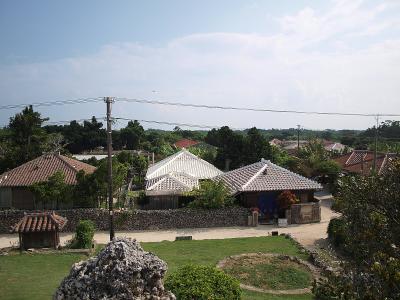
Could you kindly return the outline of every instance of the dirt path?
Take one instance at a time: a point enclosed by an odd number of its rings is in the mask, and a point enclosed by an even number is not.
[[[301,243],[307,247],[314,245],[315,241],[326,238],[326,230],[330,219],[337,215],[330,209],[331,201],[329,197],[323,196],[321,199],[321,223],[297,225],[291,225],[285,228],[280,228],[270,225],[261,225],[257,227],[235,227],[213,228],[180,229],[172,230],[146,231],[130,231],[116,232],[116,236],[127,237],[134,238],[142,242],[159,242],[164,240],[173,241],[176,236],[189,235],[195,240],[212,239],[217,239],[266,236],[277,230],[280,233],[289,233]],[[7,247],[18,244],[18,235],[14,234],[0,234],[0,248]],[[109,241],[109,232],[100,231],[95,233],[94,239],[99,243],[105,244]],[[62,233],[60,236],[61,243],[63,244],[72,238],[73,233]]]

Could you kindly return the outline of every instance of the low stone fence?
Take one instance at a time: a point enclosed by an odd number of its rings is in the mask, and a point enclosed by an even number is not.
[[[247,226],[249,212],[248,209],[240,207],[233,207],[229,208],[205,210],[183,208],[185,209],[159,210],[114,211],[114,218],[115,230],[149,230],[183,228],[196,228],[219,227],[242,226]],[[80,220],[89,219],[95,223],[97,230],[109,230],[109,214],[107,209],[71,209],[69,210],[62,210],[54,211],[59,215],[68,218],[67,224],[62,231],[70,232],[74,231],[77,225]],[[4,211],[0,211],[0,233],[9,233],[11,227],[23,217],[25,211],[15,210],[8,210]]]
[[[320,203],[318,202],[311,202],[307,203],[293,204],[288,212],[289,212],[287,217],[289,225],[290,224],[303,224],[307,223],[320,222],[321,218],[321,212]]]

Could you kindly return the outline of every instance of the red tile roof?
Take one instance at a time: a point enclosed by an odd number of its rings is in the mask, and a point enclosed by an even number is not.
[[[51,176],[58,171],[64,172],[65,177],[65,183],[70,184],[76,184],[76,174],[81,170],[88,174],[93,173],[96,169],[95,167],[62,155],[54,154],[45,154],[22,165],[0,175],[0,187],[6,187],[29,186],[35,183],[45,181]]]
[[[373,168],[374,152],[367,150],[355,150],[353,151],[333,159],[343,168],[341,169],[347,172],[360,174],[365,175],[369,175]],[[388,163],[396,157],[400,157],[398,155],[390,153],[377,153],[376,168],[378,174],[382,174],[386,171]]]
[[[51,231],[60,230],[67,224],[67,219],[58,215],[53,212],[42,212],[38,213],[31,213],[27,214],[17,223],[13,226],[11,232],[15,233],[36,232]]]
[[[188,148],[192,146],[196,145],[200,143],[199,141],[196,141],[188,139],[182,139],[178,141],[174,144],[175,147],[180,148]]]

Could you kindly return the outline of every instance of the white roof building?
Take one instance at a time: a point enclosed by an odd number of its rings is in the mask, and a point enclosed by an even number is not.
[[[182,150],[149,167],[146,174],[146,195],[178,195],[191,190],[199,186],[199,179],[210,179],[222,174],[224,173],[211,164],[191,153],[185,149]]]

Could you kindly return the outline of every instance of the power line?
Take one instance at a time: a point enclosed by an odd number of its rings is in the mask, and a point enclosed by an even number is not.
[[[170,122],[166,121],[146,120],[134,119],[119,117],[115,117],[112,119],[116,120],[133,121],[135,120],[138,121],[142,123],[151,123],[163,125],[169,125],[186,127],[199,128],[208,129],[219,128],[223,126],[202,125],[196,124],[182,123]],[[235,128],[229,127],[232,129],[240,130],[238,129],[240,128]]]
[[[56,106],[72,104],[80,104],[87,103],[100,102],[104,99],[101,97],[94,97],[92,98],[83,98],[73,99],[61,100],[51,101],[39,102],[20,104],[12,104],[0,106],[0,110],[19,108],[23,108],[29,106],[33,106],[37,107],[44,106]]]
[[[378,115],[386,117],[400,117],[400,114],[373,113],[354,113],[332,112],[310,111],[286,110],[282,110],[262,108],[241,107],[225,106],[198,104],[175,102],[164,101],[129,98],[115,98],[120,101],[146,104],[163,105],[185,107],[200,108],[213,109],[228,110],[249,111],[260,112],[283,113],[305,114],[324,115],[354,116],[370,117],[374,117]]]
[[[243,107],[225,106],[211,105],[188,103],[164,101],[129,98],[115,98],[120,101],[139,103],[143,104],[164,105],[183,107],[202,108],[211,109],[230,110],[245,111],[260,112],[283,113],[303,114],[314,115],[326,115],[349,116],[374,117],[378,115],[384,117],[400,117],[400,114],[394,113],[395,114],[381,113],[352,113],[334,112],[312,111],[290,110],[282,110],[265,108]],[[83,98],[62,100],[16,104],[12,104],[0,106],[0,110],[19,108],[32,105],[37,107],[42,106],[55,106],[73,104],[80,104],[98,102],[102,102],[104,97],[92,97],[90,98]]]
[[[93,117],[90,118],[82,119],[67,120],[53,121],[44,121],[45,125],[57,125],[68,124],[74,121],[78,122],[78,123],[86,121],[91,121]],[[96,120],[105,120],[105,118],[103,117],[96,117],[95,115]]]

